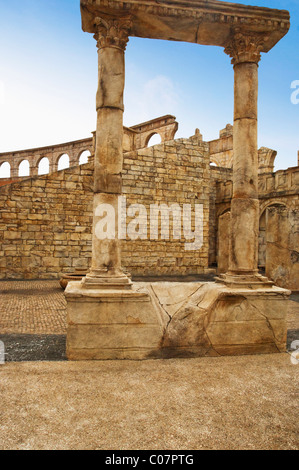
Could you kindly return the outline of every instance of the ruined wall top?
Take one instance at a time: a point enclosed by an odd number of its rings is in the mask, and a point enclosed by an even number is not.
[[[121,20],[129,18],[131,22],[129,36],[189,42],[205,45],[212,45],[229,48],[236,44],[235,38],[241,34],[247,37],[258,37],[258,53],[267,52],[288,32],[290,25],[290,16],[288,11],[243,5],[213,0],[165,0],[159,1],[151,0],[88,0],[81,0],[82,26],[84,31],[96,34],[98,18],[113,18]],[[245,46],[242,41],[241,47]]]

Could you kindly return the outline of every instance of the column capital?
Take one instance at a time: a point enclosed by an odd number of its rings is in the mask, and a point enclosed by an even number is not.
[[[106,47],[112,47],[120,49],[125,50],[129,40],[129,36],[132,25],[132,19],[128,16],[129,17],[115,18],[108,18],[96,17],[94,21],[96,26],[97,31],[94,36],[97,42],[98,50]]]
[[[254,63],[258,64],[261,58],[261,52],[263,49],[264,44],[267,39],[264,33],[261,33],[243,30],[236,28],[232,33],[230,37],[224,50],[224,52],[232,58],[232,64],[235,65],[242,63]]]

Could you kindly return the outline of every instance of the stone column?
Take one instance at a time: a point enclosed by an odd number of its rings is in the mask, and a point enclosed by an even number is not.
[[[123,147],[123,113],[124,109],[123,100],[125,77],[125,51],[128,40],[131,23],[130,18],[102,18],[96,17],[95,22],[97,29],[95,36],[98,49],[98,63],[99,79],[96,103],[97,107],[97,121],[94,178],[94,214],[91,270],[83,281],[84,287],[97,288],[131,288],[131,281],[124,273],[121,266],[121,243],[118,237],[118,201],[122,191]],[[115,223],[115,235],[110,235],[107,239],[98,238],[97,225],[105,213],[98,210],[105,205],[114,208],[115,218],[112,213],[107,214],[113,227]]]
[[[238,31],[234,31],[231,39],[224,52],[231,56],[234,67],[235,80],[234,89],[234,122],[233,145],[233,196],[231,206],[231,225],[229,270],[223,279],[229,284],[268,283],[266,279],[258,275],[258,245],[259,223],[258,176],[258,144],[257,140],[258,96],[258,63],[261,57],[260,52],[263,46],[264,35],[250,33]]]

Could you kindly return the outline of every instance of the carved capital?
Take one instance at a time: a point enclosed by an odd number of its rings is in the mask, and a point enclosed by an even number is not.
[[[129,36],[132,24],[132,21],[130,17],[114,19],[115,18],[102,18],[98,17],[94,19],[97,31],[94,36],[97,42],[97,46],[99,49],[107,47],[113,47],[125,50],[127,44],[129,40]]]
[[[265,34],[249,32],[245,31],[238,30],[234,30],[233,34],[228,42],[224,52],[229,55],[232,59],[232,64],[234,65],[247,62],[256,64],[260,61],[261,57],[261,51],[263,50],[264,42],[268,39]]]

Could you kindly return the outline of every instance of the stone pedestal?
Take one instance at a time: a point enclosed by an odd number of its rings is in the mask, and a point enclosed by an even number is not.
[[[276,287],[257,289],[241,288],[234,289],[217,283],[177,283],[173,282],[135,283],[130,291],[97,290],[85,289],[77,282],[70,282],[66,290],[68,310],[67,355],[70,360],[141,359],[183,357],[194,357],[272,353],[285,352],[287,331],[286,319],[290,292]]]
[[[69,360],[94,360],[117,359],[145,359],[154,351],[158,350],[163,334],[163,326],[158,314],[153,306],[150,296],[145,292],[141,292],[135,289],[130,290],[96,289],[85,289],[80,282],[70,282],[65,292],[67,303],[67,320],[68,324],[67,335],[67,356]]]

